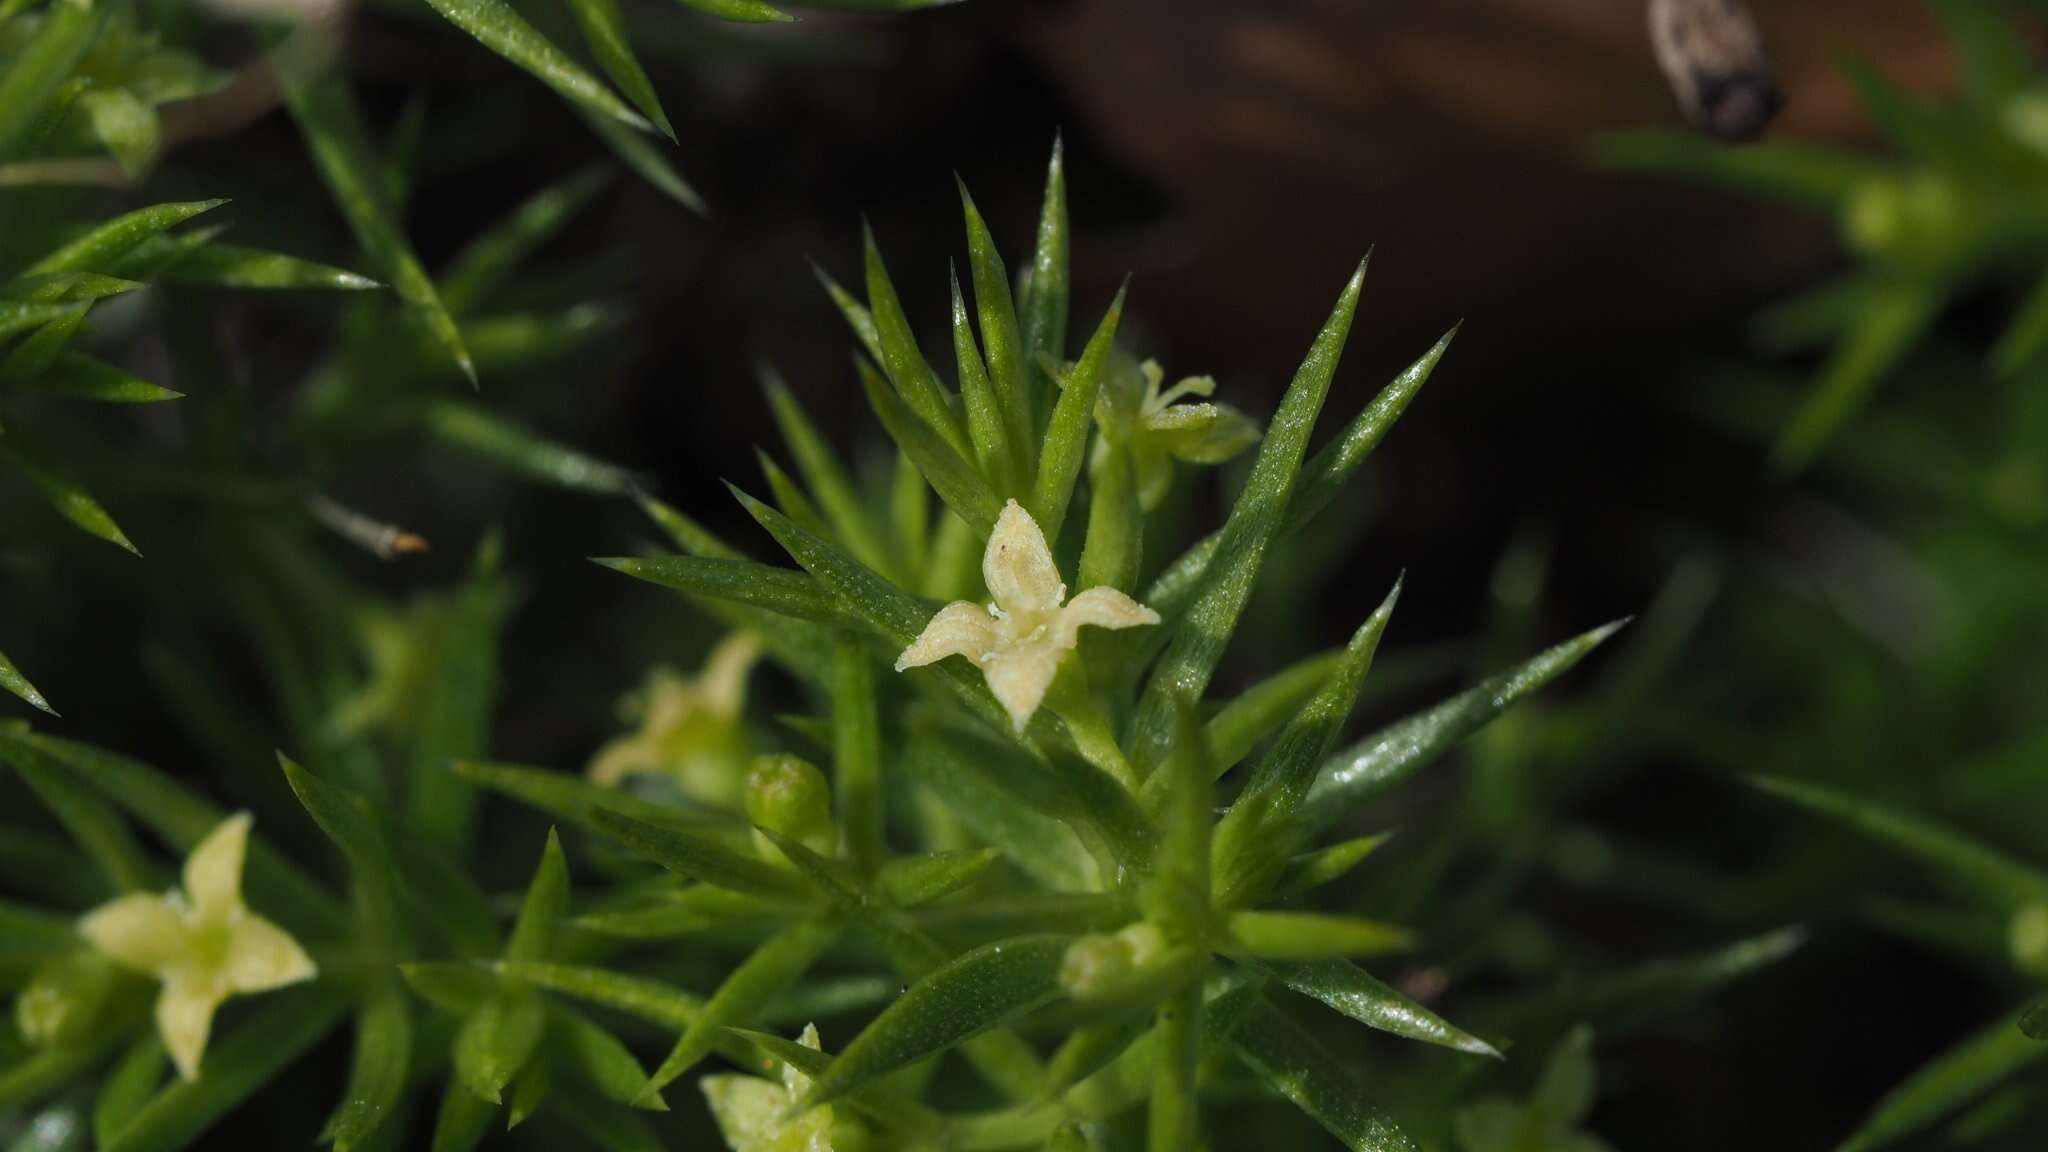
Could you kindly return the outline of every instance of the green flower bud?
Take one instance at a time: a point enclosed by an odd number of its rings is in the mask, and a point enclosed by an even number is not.
[[[50,959],[40,966],[15,1002],[18,1032],[33,1046],[48,1047],[76,1041],[90,1033],[120,980],[119,970],[95,951],[81,951]]]
[[[2048,975],[2048,904],[2025,905],[2012,916],[2009,929],[2009,948],[2015,964],[2025,972]]]
[[[756,757],[748,774],[745,787],[745,812],[754,824],[800,842],[823,855],[836,850],[837,834],[830,808],[830,788],[823,774],[811,763],[789,754]],[[782,853],[763,837],[757,837],[757,847],[765,859],[780,860]]]
[[[1913,263],[1931,263],[1955,252],[1967,243],[1967,222],[1961,195],[1947,177],[1932,173],[1917,173],[1905,178],[1883,177],[1866,181],[1851,194],[1843,222],[1849,243],[1865,253]]]
[[[1093,934],[1079,938],[1070,945],[1063,959],[1058,981],[1066,994],[1077,1001],[1097,1003],[1112,1001],[1131,995],[1152,978],[1169,957],[1168,943],[1159,929],[1148,921],[1138,921],[1112,934]]]

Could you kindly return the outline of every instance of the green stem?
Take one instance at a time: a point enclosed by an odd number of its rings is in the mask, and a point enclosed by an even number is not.
[[[1201,1051],[1202,984],[1194,979],[1163,1002],[1157,1015],[1158,1044],[1150,1106],[1147,1144],[1151,1152],[1178,1152],[1199,1147],[1198,1077]]]

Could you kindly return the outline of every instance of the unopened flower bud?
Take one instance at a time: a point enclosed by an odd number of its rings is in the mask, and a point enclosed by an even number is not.
[[[807,761],[789,754],[756,757],[746,779],[745,809],[749,819],[757,825],[794,840],[824,855],[835,851],[837,836],[830,809],[830,787],[820,770]],[[780,859],[780,851],[763,842],[763,855]]]

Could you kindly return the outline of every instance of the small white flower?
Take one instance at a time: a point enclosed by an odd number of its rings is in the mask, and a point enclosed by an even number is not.
[[[121,965],[153,974],[162,981],[155,1019],[166,1048],[184,1079],[197,1078],[214,1011],[229,996],[267,991],[314,978],[316,967],[290,933],[248,910],[241,895],[241,879],[251,819],[246,812],[225,819],[190,854],[183,869],[183,891],[120,896],[83,916],[78,931],[97,949]]]
[[[781,1069],[781,1082],[745,1075],[705,1076],[699,1083],[722,1136],[734,1152],[842,1152],[842,1146],[862,1143],[849,1124],[835,1129],[834,1109],[827,1104],[792,1117],[787,1113],[809,1090],[812,1079],[786,1062]],[[814,1051],[822,1048],[815,1024],[807,1025],[798,1042]]]
[[[952,655],[962,655],[981,669],[991,690],[1021,733],[1048,691],[1066,654],[1076,647],[1079,629],[1086,625],[1115,629],[1160,623],[1159,614],[1112,587],[1089,588],[1066,602],[1066,591],[1043,533],[1029,513],[1014,500],[1007,502],[988,541],[983,560],[983,577],[994,602],[986,608],[961,600],[942,607],[895,663],[896,671],[927,665]]]
[[[610,787],[635,774],[672,776],[692,798],[722,806],[738,805],[751,752],[742,723],[748,675],[761,656],[760,641],[750,633],[736,632],[726,637],[712,650],[701,673],[690,677],[667,668],[654,669],[644,691],[640,731],[610,741],[595,756],[587,769],[593,782]]]

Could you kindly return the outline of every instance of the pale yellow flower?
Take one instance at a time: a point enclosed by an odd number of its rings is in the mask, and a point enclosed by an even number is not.
[[[748,632],[733,633],[714,648],[700,674],[692,678],[663,667],[651,673],[643,695],[641,730],[608,742],[591,761],[588,774],[595,783],[613,786],[630,774],[665,775],[675,778],[686,793],[709,804],[737,806],[752,753],[741,725],[748,675],[762,653],[758,639]]]
[[[849,1120],[835,1124],[834,1108],[827,1104],[790,1117],[790,1108],[810,1090],[811,1078],[785,1062],[779,1082],[746,1075],[706,1076],[700,1083],[719,1131],[733,1152],[857,1152],[866,1145],[865,1132]],[[808,1024],[798,1040],[803,1046],[817,1051],[822,1047],[816,1027]]]
[[[962,600],[942,607],[896,661],[896,671],[923,666],[954,655],[964,656],[982,671],[990,689],[1021,733],[1044,699],[1064,659],[1077,645],[1079,629],[1085,626],[1119,629],[1160,623],[1158,614],[1115,588],[1095,586],[1068,600],[1047,541],[1036,522],[1014,499],[1006,504],[991,534],[983,558],[983,577],[994,602],[985,608]]]
[[[247,909],[240,890],[251,816],[239,813],[224,820],[192,851],[183,868],[183,889],[156,895],[139,893],[122,896],[86,914],[79,923],[80,935],[115,962],[156,976],[163,983],[156,1007],[156,1023],[166,1048],[184,1079],[197,1078],[215,1010],[230,996],[263,992],[314,978],[316,967],[291,934]]]

